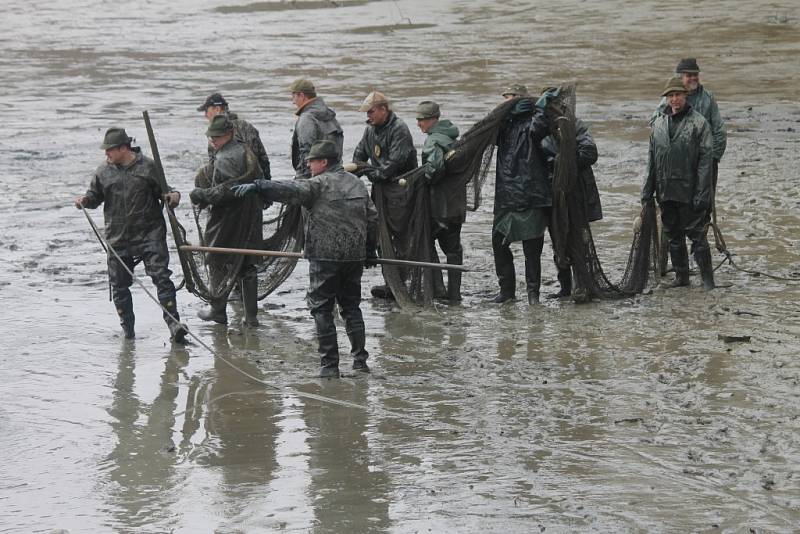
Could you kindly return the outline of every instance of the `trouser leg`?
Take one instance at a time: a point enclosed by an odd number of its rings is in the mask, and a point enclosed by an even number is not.
[[[326,262],[310,261],[309,266],[309,273],[310,281],[306,299],[312,316],[315,322],[320,358],[320,375],[324,377],[333,376],[339,377],[338,367],[339,359],[338,344],[333,312],[338,286],[338,274],[335,262]]]
[[[129,289],[132,283],[132,275],[124,268],[127,267],[132,273],[134,265],[133,257],[125,255],[121,255],[122,263],[110,254],[107,261],[109,278],[112,290],[112,300],[115,306],[125,337],[130,339],[135,337],[135,332],[134,328],[135,320],[132,301],[132,297]]]
[[[241,293],[241,298],[245,316],[245,324],[248,326],[259,326],[257,317],[258,309],[258,282],[257,269],[253,264],[243,267],[240,281]]]
[[[672,285],[674,287],[689,286],[689,276],[688,255],[685,242],[686,236],[681,215],[681,207],[678,203],[667,201],[662,203],[661,212],[663,228],[669,243],[669,253],[675,274],[675,279]]]
[[[439,244],[446,256],[446,263],[453,265],[463,265],[463,250],[460,237],[462,224],[458,223],[451,223],[438,235],[438,240]],[[447,270],[447,277],[448,281],[447,288],[448,301],[457,302],[461,300],[461,295],[460,291],[462,275],[461,271]]]
[[[340,306],[351,348],[350,354],[353,359],[353,369],[363,371],[369,371],[366,362],[369,356],[365,348],[365,327],[362,313],[360,309],[361,293],[361,279],[363,271],[363,265],[360,261],[344,264],[340,267],[341,271],[340,282],[336,298]]]
[[[692,221],[687,226],[687,235],[691,241],[691,248],[700,273],[704,289],[710,290],[715,288],[714,274],[709,243],[706,236],[707,230],[708,215],[694,213]]]
[[[221,324],[227,324],[228,320],[226,311],[227,305],[228,295],[226,294],[209,301],[209,305],[196,313],[200,319],[207,321],[212,321]],[[212,292],[219,291],[225,279],[226,271],[223,265],[219,265],[215,263],[209,263],[208,268]]]
[[[525,257],[526,286],[529,304],[533,304],[539,302],[541,279],[541,255],[543,247],[544,236],[537,238],[523,241],[523,250]]]
[[[492,238],[492,246],[496,273],[500,290],[498,297],[509,299],[514,298],[516,285],[513,255],[508,244],[504,244],[504,235],[497,233],[493,233]]]

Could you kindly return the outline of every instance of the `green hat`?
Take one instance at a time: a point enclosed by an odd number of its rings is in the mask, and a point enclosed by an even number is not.
[[[104,150],[131,143],[135,140],[128,136],[124,128],[115,128],[111,127],[106,131],[103,142],[100,147],[103,151]]]
[[[220,137],[233,130],[233,125],[227,115],[223,113],[224,114],[219,114],[213,117],[206,132],[206,137]]]
[[[326,159],[332,161],[337,161],[341,158],[336,144],[332,141],[328,140],[322,140],[315,143],[310,147],[306,160],[321,159]]]
[[[669,93],[674,92],[679,92],[688,93],[687,89],[684,87],[683,82],[681,78],[676,76],[669,79],[666,84],[662,93],[661,96],[665,96]]]
[[[291,93],[303,93],[309,96],[316,96],[316,92],[314,84],[309,80],[301,78],[296,80],[290,85],[289,89]]]
[[[439,105],[433,101],[423,101],[417,106],[416,111],[416,117],[418,120],[423,119],[435,118],[439,118],[441,114]]]
[[[700,69],[698,64],[696,58],[682,58],[679,62],[676,68],[676,73],[680,74],[683,73],[699,73]]]
[[[504,97],[508,95],[519,96],[525,96],[523,97],[529,96],[528,90],[526,86],[522,84],[512,84],[505,89],[502,94]]]

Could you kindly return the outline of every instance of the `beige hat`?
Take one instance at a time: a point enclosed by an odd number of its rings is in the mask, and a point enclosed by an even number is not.
[[[363,102],[359,109],[360,112],[365,112],[369,110],[377,105],[385,105],[390,108],[390,103],[386,96],[382,92],[374,91],[369,93]]]
[[[665,96],[672,92],[688,92],[684,85],[681,77],[676,76],[669,79],[666,84],[662,93],[661,96]]]

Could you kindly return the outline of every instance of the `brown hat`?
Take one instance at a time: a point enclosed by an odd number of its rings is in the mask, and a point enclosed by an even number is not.
[[[228,103],[220,93],[213,93],[207,97],[202,105],[197,108],[197,111],[205,111],[208,107],[215,106],[220,106],[227,109]]]
[[[684,87],[682,79],[676,76],[670,78],[667,82],[661,95],[661,96],[665,96],[672,92],[679,92],[688,93],[687,89]]]
[[[131,143],[135,140],[128,136],[124,128],[115,128],[111,127],[106,131],[103,142],[100,147],[103,151],[104,150]]]
[[[385,105],[390,108],[390,102],[387,98],[382,92],[374,91],[369,93],[359,108],[359,112],[365,112],[378,105]]]
[[[213,117],[209,124],[206,134],[207,137],[220,137],[233,130],[233,125],[227,115],[223,113],[224,114],[219,114]]]
[[[294,81],[289,87],[290,93],[303,93],[307,95],[312,97],[316,96],[316,92],[314,84],[309,80],[301,78]]]

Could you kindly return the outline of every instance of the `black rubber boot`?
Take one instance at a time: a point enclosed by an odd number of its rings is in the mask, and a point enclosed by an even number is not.
[[[255,273],[254,274],[243,277],[241,281],[241,291],[242,301],[245,317],[244,322],[246,326],[256,327],[260,325],[257,318],[258,308],[258,279]]]
[[[353,359],[352,367],[354,371],[369,372],[370,370],[366,362],[369,356],[368,352],[365,349],[365,330],[358,330],[353,332],[348,332],[348,336],[351,346],[351,355]]]
[[[500,234],[493,234],[492,241],[495,268],[500,288],[500,292],[490,300],[499,304],[511,300],[515,300],[516,280],[512,254],[508,246],[503,245],[504,236]]]
[[[452,303],[460,302],[462,299],[460,291],[462,279],[462,272],[455,270],[447,270],[447,298]],[[463,264],[463,254],[448,254],[446,258],[448,264],[455,265],[459,265]]]
[[[339,356],[336,329],[332,313],[328,312],[319,311],[313,315],[315,323],[318,341],[318,351],[320,355],[320,377],[325,378],[329,377],[334,378],[339,378]]]
[[[700,271],[704,290],[711,290],[715,288],[714,275],[710,249],[708,247],[700,250],[695,250],[694,257]]]
[[[669,249],[670,257],[675,273],[675,278],[670,287],[685,287],[690,285],[689,277],[688,254],[686,248],[685,243],[677,243],[670,242]]]
[[[387,299],[394,299],[394,295],[388,285],[379,285],[377,286],[373,286],[370,291],[371,295],[376,298]]]
[[[543,246],[544,238],[540,238],[523,241],[523,247],[525,258],[526,290],[527,290],[528,302],[531,305],[539,303],[541,280],[541,254]]]
[[[120,318],[120,324],[126,339],[131,339],[135,338],[135,332],[134,328],[135,322],[135,316],[134,316],[132,300],[128,297],[125,301],[115,303],[117,307],[117,312]]]
[[[557,292],[548,294],[547,299],[553,299],[565,297],[569,297],[572,293],[572,278],[571,267],[565,268],[558,268],[558,275],[557,275],[560,286],[560,290]]]
[[[205,321],[212,321],[221,324],[227,324],[228,320],[226,311],[227,303],[227,299],[221,299],[223,300],[214,301],[208,306],[197,312],[199,318]]]
[[[183,343],[188,332],[186,326],[180,323],[180,317],[177,308],[176,302],[174,298],[169,298],[167,299],[161,299],[160,302],[163,307],[166,311],[163,312],[163,317],[170,331],[170,339],[178,343]]]

